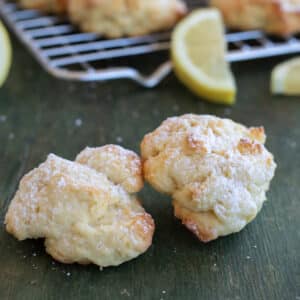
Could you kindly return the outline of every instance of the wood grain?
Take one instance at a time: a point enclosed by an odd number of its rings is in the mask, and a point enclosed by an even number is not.
[[[143,89],[127,81],[94,84],[74,83],[56,80],[45,73],[22,47],[14,40],[14,62],[8,81],[0,91],[0,115],[5,116],[0,123],[0,218],[2,223],[8,205],[18,185],[20,177],[45,159],[49,151],[70,159],[87,145],[93,146],[119,142],[126,147],[138,151],[140,141],[144,134],[152,130],[167,117],[190,112],[228,117],[248,125],[264,125],[268,136],[268,148],[274,153],[278,168],[268,196],[268,201],[257,218],[241,232],[207,244],[200,243],[173,217],[170,199],[147,186],[140,195],[147,210],[153,215],[157,227],[153,245],[146,254],[117,268],[108,268],[101,271],[95,266],[63,265],[55,262],[45,253],[42,240],[19,242],[5,232],[3,225],[0,229],[0,299],[22,300],[49,299],[179,299],[190,300],[199,299],[242,300],[247,299],[300,300],[300,215],[299,210],[300,180],[300,98],[274,97],[269,94],[269,78],[271,68],[283,58],[236,64],[233,67],[238,83],[239,92],[237,104],[231,108],[209,104],[197,99],[179,83],[174,76],[168,77],[158,88],[151,90]],[[151,66],[151,61],[139,60],[137,64]],[[81,126],[76,126],[76,118],[82,121]]]

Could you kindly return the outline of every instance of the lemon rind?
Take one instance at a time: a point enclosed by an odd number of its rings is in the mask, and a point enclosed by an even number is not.
[[[2,70],[0,70],[0,87],[3,85],[6,80],[7,77],[10,69],[12,58],[12,51],[10,39],[8,34],[4,26],[0,22],[0,47],[2,47],[2,49],[0,52],[2,52],[3,55],[1,59],[3,59],[5,63],[4,64]]]

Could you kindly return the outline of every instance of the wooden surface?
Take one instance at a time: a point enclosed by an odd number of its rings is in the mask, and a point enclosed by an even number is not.
[[[170,199],[147,186],[140,195],[146,208],[155,217],[156,229],[153,245],[147,253],[132,261],[115,268],[107,268],[101,271],[95,266],[63,265],[55,262],[45,253],[42,240],[19,242],[5,232],[4,226],[0,226],[0,299],[20,299],[24,300],[47,299],[158,299],[186,300],[203,299],[238,300],[242,299],[300,300],[300,263],[299,259],[300,247],[299,179],[300,171],[300,98],[272,97],[269,92],[269,77],[271,68],[284,58],[235,64],[233,69],[237,79],[239,91],[237,104],[231,108],[209,104],[199,100],[178,83],[174,76],[170,76],[157,89],[147,90],[126,81],[92,84],[67,82],[54,79],[43,71],[18,42],[14,41],[14,63],[8,80],[0,92],[0,220],[2,225],[6,210],[22,175],[43,161],[50,151],[70,160],[87,145],[97,146],[109,143],[117,143],[137,151],[143,135],[158,126],[165,118],[185,113],[212,114],[233,119],[248,125],[264,125],[268,136],[267,146],[274,154],[279,167],[268,194],[268,200],[259,216],[241,232],[207,244],[200,243],[173,217]],[[139,62],[151,67],[151,60]]]

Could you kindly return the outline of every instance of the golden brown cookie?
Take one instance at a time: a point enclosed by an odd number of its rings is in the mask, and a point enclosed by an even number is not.
[[[131,193],[135,193],[139,191],[143,188],[143,179],[141,161],[138,155],[132,151],[126,150],[120,146],[114,145],[106,145],[106,146],[95,148],[90,148],[88,147],[78,154],[75,161],[81,164],[86,165],[94,169],[99,172],[103,173],[113,182],[122,186],[127,192]]]
[[[20,240],[31,238],[45,238],[46,251],[57,260],[66,263],[77,262],[83,264],[93,263],[103,267],[117,265],[136,257],[147,250],[151,244],[154,228],[154,223],[152,217],[146,213],[135,195],[129,191],[137,191],[143,187],[139,157],[132,152],[117,146],[111,146],[101,148],[84,150],[79,156],[80,163],[66,160],[52,154],[49,155],[46,161],[23,177],[18,190],[11,203],[5,218],[6,230]],[[108,168],[108,164],[114,164],[114,158],[117,163],[120,162],[120,177]],[[100,159],[105,156],[110,158],[105,162]],[[125,173],[129,177],[124,181],[122,177]],[[81,164],[87,159],[87,165]]]
[[[222,119],[214,116],[190,114],[167,119],[154,131],[146,135],[141,144],[144,175],[146,180],[158,191],[172,195],[175,214],[202,241],[209,241],[231,233],[240,231],[257,215],[266,199],[266,192],[273,177],[276,165],[271,154],[264,146],[265,136],[263,128],[247,128],[228,119]]]
[[[124,36],[134,36],[146,34],[156,31],[168,29],[174,26],[176,22],[186,14],[186,5],[180,0],[93,0],[68,0],[68,12],[71,20],[78,25],[84,31],[100,33],[109,38],[116,38]]]
[[[246,30],[261,29],[269,33],[286,36],[300,31],[300,0],[210,0],[211,5],[217,7],[222,13],[227,26],[236,29]]]

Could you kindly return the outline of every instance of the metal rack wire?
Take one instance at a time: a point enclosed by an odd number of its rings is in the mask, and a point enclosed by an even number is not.
[[[164,32],[143,36],[108,40],[95,33],[81,33],[65,17],[44,14],[38,11],[22,9],[14,2],[7,0],[0,0],[0,14],[10,28],[26,46],[46,71],[58,78],[85,81],[98,81],[125,78],[133,80],[145,87],[154,87],[172,71],[172,64],[168,61],[158,64],[154,72],[147,76],[136,68],[124,65],[120,59],[140,55],[148,55],[155,52],[169,50],[170,32]],[[300,38],[292,37],[285,39],[272,38],[259,31],[240,32],[228,33],[226,37],[229,49],[227,57],[228,61],[233,62],[300,52]],[[187,0],[190,10],[196,6],[197,1]],[[118,62],[119,66],[110,65],[114,60]]]

